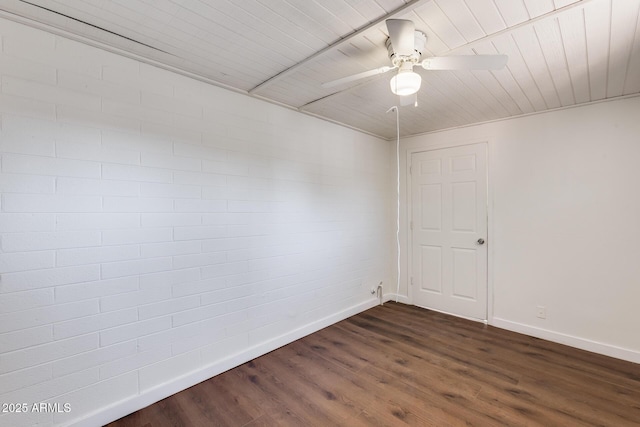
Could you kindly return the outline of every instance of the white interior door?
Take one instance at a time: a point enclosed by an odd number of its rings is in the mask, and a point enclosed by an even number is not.
[[[487,223],[487,176],[486,143],[414,153],[411,159],[411,261],[412,300],[415,305],[461,316],[483,320],[487,319]]]

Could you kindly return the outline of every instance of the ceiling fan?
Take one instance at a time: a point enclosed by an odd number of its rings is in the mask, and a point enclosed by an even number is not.
[[[398,73],[390,79],[390,88],[393,93],[400,96],[401,105],[408,105],[415,104],[417,100],[417,93],[421,85],[421,75],[413,71],[413,66],[420,65],[426,70],[494,70],[503,68],[506,64],[508,59],[507,55],[476,55],[429,57],[423,60],[421,58],[427,39],[424,33],[416,30],[413,21],[400,19],[387,19],[386,24],[389,36],[386,43],[392,66],[385,66],[321,84],[324,88],[329,88],[397,69]]]

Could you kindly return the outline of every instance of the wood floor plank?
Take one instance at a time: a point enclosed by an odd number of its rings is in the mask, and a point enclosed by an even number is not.
[[[324,377],[328,373],[327,369],[319,369],[315,366],[302,363],[294,350],[289,347],[278,349],[278,357],[269,357],[263,358],[255,362],[261,364],[265,370],[276,375],[285,382],[296,382],[295,392],[303,395],[309,401],[331,419],[335,425],[346,424],[347,420],[358,415],[362,411],[348,395],[340,390],[335,383],[318,381],[318,377]]]
[[[531,375],[552,376],[576,385],[591,383],[598,386],[590,388],[594,393],[599,394],[599,398],[607,401],[614,406],[621,402],[632,403],[630,396],[626,389],[640,387],[640,383],[633,381],[634,363],[609,358],[617,368],[613,371],[597,364],[580,362],[572,359],[571,354],[590,354],[584,351],[530,337],[522,336],[510,341],[499,337],[504,331],[493,327],[477,328],[476,323],[462,319],[455,319],[459,330],[467,326],[473,327],[472,335],[458,334],[465,339],[462,349],[473,353],[476,359],[480,358],[485,362],[515,372],[527,372]],[[439,340],[420,327],[420,323],[412,323],[411,319],[401,317],[403,326],[399,327],[403,331],[421,336],[432,341]],[[486,346],[499,339],[503,346]],[[490,340],[485,340],[483,336],[494,331],[499,334],[492,334]],[[478,347],[473,341],[483,341],[482,347]],[[618,372],[620,368],[626,368],[622,374]],[[602,360],[603,355],[596,355],[598,360]],[[389,326],[393,328],[393,323],[385,322]],[[447,342],[439,341],[440,346]],[[598,376],[597,372],[601,373],[602,377]],[[522,358],[523,354],[529,357]],[[549,346],[549,350],[544,349]]]
[[[585,407],[584,400],[592,404],[596,402],[605,403],[615,412],[614,418],[618,418],[619,422],[630,422],[629,418],[624,419],[624,414],[628,413],[631,395],[625,394],[611,385],[589,377],[581,378],[583,384],[588,381],[597,386],[585,390],[574,387],[575,376],[579,376],[583,373],[578,371],[567,375],[567,367],[545,361],[540,367],[535,367],[537,359],[526,358],[526,364],[513,364],[513,360],[523,359],[515,352],[505,352],[503,347],[493,349],[490,353],[498,354],[488,359],[496,365],[511,366],[515,370],[535,375],[554,374],[549,377],[562,382],[562,391],[572,390],[574,394],[580,395],[581,401],[566,399],[565,394],[560,392],[549,397],[548,387],[538,387],[534,389],[530,384],[527,391],[520,385],[509,387],[498,387],[499,390],[505,390],[509,392],[499,399],[487,397],[489,387],[496,389],[496,384],[490,381],[486,382],[483,392],[479,397],[498,405],[503,405],[504,401],[510,402],[512,406],[523,412],[529,411],[531,419],[537,413],[536,418],[541,419],[543,416],[537,407],[539,403],[546,401],[545,416],[551,416],[553,423],[567,423],[571,419],[566,419],[565,412],[577,408]],[[574,411],[572,416],[578,421],[583,418],[584,411]],[[517,406],[513,403],[515,395],[523,404],[529,400],[530,404]],[[598,417],[586,418],[588,420],[603,420]],[[475,347],[468,342],[464,344],[471,349]],[[540,341],[530,337],[527,337],[531,342]],[[476,329],[474,339],[480,337]],[[558,406],[559,402],[564,402],[565,406]],[[475,356],[481,355],[476,352]],[[559,347],[556,343],[555,347]]]
[[[404,420],[412,419],[421,419],[424,426],[432,418],[431,414],[418,411],[406,417],[402,414],[409,414],[411,405],[403,394],[391,389],[389,374],[381,370],[373,371],[370,366],[356,373],[352,372],[329,361],[315,351],[307,349],[303,343],[297,342],[290,345],[304,362],[304,366],[308,369],[312,366],[316,366],[311,374],[313,379],[316,383],[325,387],[334,394],[347,396],[361,408],[371,413],[375,413],[386,418],[395,418],[400,417]]]
[[[284,405],[288,411],[295,413],[305,422],[301,425],[336,425],[333,414],[325,412],[318,402],[314,398],[316,396],[301,392],[303,389],[302,381],[298,380],[293,380],[294,376],[292,373],[273,372],[267,367],[265,363],[269,358],[274,357],[272,352],[265,357],[257,359],[243,366],[248,373],[251,380],[257,386],[265,393],[275,396]]]
[[[358,348],[353,346],[349,341],[344,339],[344,335],[337,328],[326,328],[313,334],[315,341],[307,340],[299,340],[300,343],[321,354],[327,359],[353,372],[357,372],[369,364],[369,358]],[[329,351],[333,348],[339,349],[341,351]]]
[[[327,422],[327,417],[318,410],[305,399],[291,399],[290,396],[297,396],[295,392],[289,386],[282,387],[282,381],[276,377],[259,369],[259,365],[255,364],[256,360],[247,363],[235,369],[240,375],[243,380],[251,382],[251,395],[254,399],[256,405],[261,406],[269,416],[278,420],[279,424],[288,425],[314,425],[313,421],[318,419]],[[297,384],[291,384],[292,388]]]
[[[188,415],[192,425],[200,425],[204,426],[221,425],[246,424],[263,414],[259,407],[254,407],[244,394],[239,392],[237,385],[228,386],[227,378],[230,376],[224,372],[216,382],[205,381],[174,396],[183,408],[187,407],[193,408]],[[216,402],[216,405],[211,405],[210,402]]]
[[[632,362],[621,360],[559,344],[501,329],[475,322],[438,313],[434,313],[431,317],[438,320],[442,324],[456,325],[455,332],[461,338],[477,340],[493,344],[496,339],[507,340],[512,344],[504,348],[516,347],[518,351],[536,357],[542,356],[538,352],[543,353],[546,358],[554,357],[558,359],[545,361],[556,363],[563,361],[571,366],[575,366],[582,371],[595,369],[595,377],[600,378],[604,375],[611,376],[615,384],[628,380],[634,382],[626,384],[636,388],[640,383],[640,374]],[[408,326],[415,326],[427,318],[421,316],[416,316],[416,312],[410,311],[412,306],[404,306],[409,307],[409,311],[402,309],[392,313],[398,322],[401,315]],[[426,309],[424,313],[433,313]],[[581,364],[586,361],[586,365]],[[478,333],[481,329],[482,333]]]
[[[386,303],[324,329],[197,385],[110,424],[114,427],[215,426],[259,427],[264,426],[465,426],[471,425],[490,426],[640,426],[640,365],[599,355],[478,323],[402,304]]]
[[[351,323],[363,329],[375,332],[388,338],[392,338],[402,344],[407,348],[411,348],[415,351],[425,350],[432,354],[437,355],[451,362],[483,372],[490,373],[492,377],[499,378],[505,381],[515,384],[518,380],[519,373],[513,371],[502,365],[486,362],[485,352],[477,348],[474,342],[468,342],[458,345],[450,339],[443,339],[436,337],[432,334],[424,334],[417,330],[404,327],[400,325],[395,325],[390,322],[381,322],[365,314],[361,317],[350,319]],[[421,328],[425,328],[424,324]]]
[[[544,406],[558,412],[567,414],[574,420],[580,421],[590,425],[623,425],[640,420],[635,419],[638,415],[638,407],[634,408],[630,405],[615,402],[615,396],[611,394],[610,399],[603,400],[601,396],[595,396],[583,388],[577,388],[559,379],[542,379],[524,376],[520,384],[523,393],[519,393],[517,397],[522,400],[527,400],[535,404]],[[607,413],[603,413],[596,408],[606,403],[609,409]]]

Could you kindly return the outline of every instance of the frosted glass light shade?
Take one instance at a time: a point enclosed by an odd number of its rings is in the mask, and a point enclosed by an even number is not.
[[[410,95],[416,93],[420,89],[421,83],[421,76],[418,74],[410,70],[406,71],[401,70],[391,79],[390,84],[391,90],[394,94],[402,96]]]

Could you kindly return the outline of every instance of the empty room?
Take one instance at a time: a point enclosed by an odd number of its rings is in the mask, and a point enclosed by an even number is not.
[[[0,0],[0,426],[165,426],[640,426],[640,0]]]

